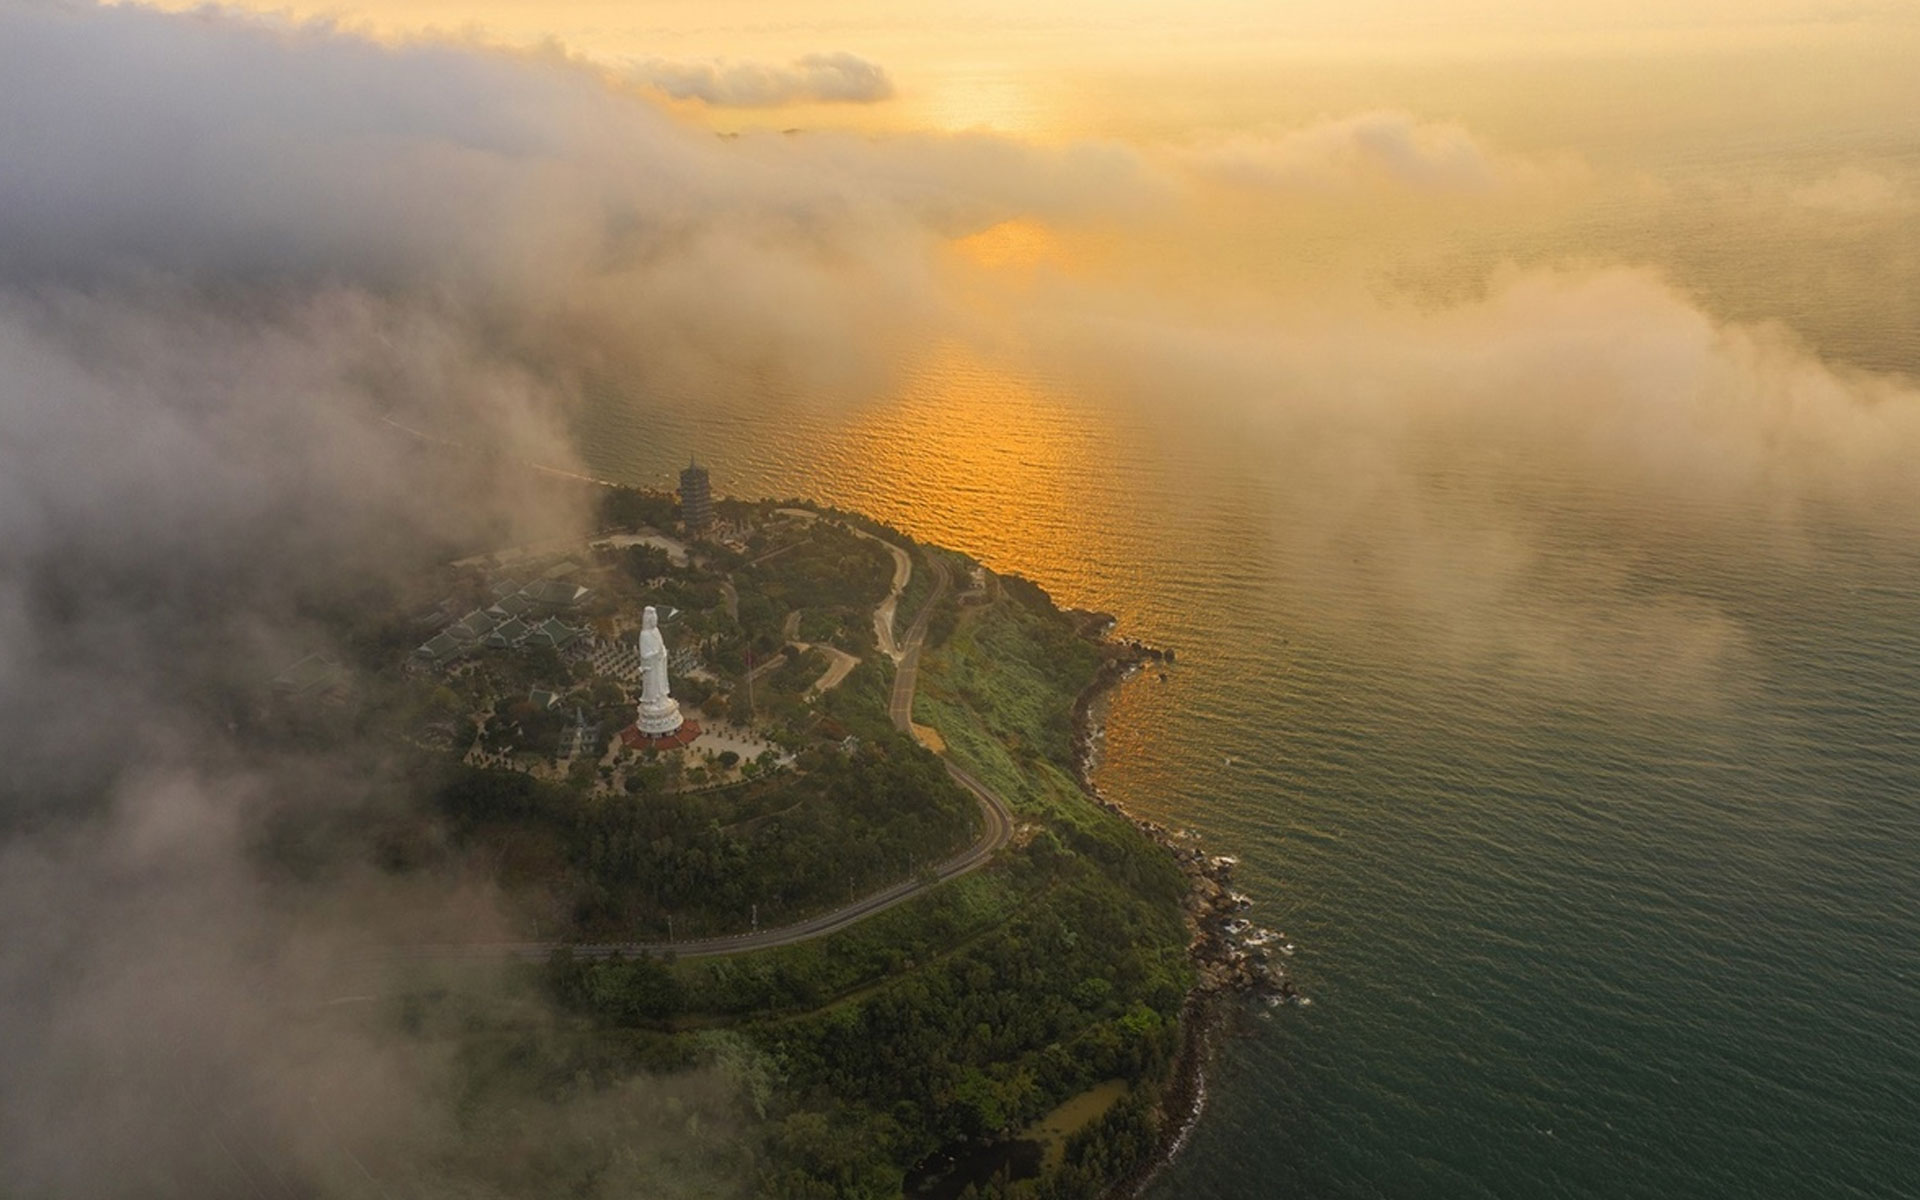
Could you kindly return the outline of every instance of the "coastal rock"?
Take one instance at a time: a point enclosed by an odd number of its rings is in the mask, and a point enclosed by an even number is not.
[[[1195,844],[1198,836],[1184,830],[1176,832],[1133,814],[1106,796],[1090,777],[1100,734],[1093,711],[1100,697],[1151,662],[1172,664],[1174,653],[1131,639],[1101,641],[1106,657],[1073,706],[1074,777],[1093,802],[1123,818],[1173,857],[1186,877],[1189,889],[1183,906],[1190,936],[1189,953],[1197,978],[1180,1015],[1184,1036],[1162,1110],[1169,1114],[1153,1164],[1109,1193],[1113,1197],[1134,1195],[1179,1148],[1201,1113],[1205,1098],[1204,1065],[1223,1011],[1218,998],[1234,993],[1262,995],[1271,1005],[1287,1000],[1305,1003],[1284,970],[1272,960],[1264,945],[1285,936],[1259,929],[1241,915],[1252,906],[1252,898],[1232,887],[1235,857],[1203,853]],[[1089,621],[1082,630],[1111,629],[1110,617],[1104,625]]]
[[[1099,697],[1150,662],[1172,662],[1174,653],[1131,639],[1103,642],[1106,656],[1094,678],[1074,704],[1073,740],[1077,781],[1098,805],[1123,817],[1172,856],[1188,878],[1188,892],[1184,907],[1190,935],[1190,954],[1198,976],[1197,993],[1249,992],[1293,996],[1294,988],[1284,971],[1261,946],[1280,936],[1256,927],[1242,915],[1252,904],[1252,898],[1232,887],[1232,876],[1238,860],[1228,855],[1208,855],[1193,845],[1192,835],[1178,835],[1152,821],[1137,817],[1106,797],[1090,777],[1093,752],[1099,735],[1092,711]]]

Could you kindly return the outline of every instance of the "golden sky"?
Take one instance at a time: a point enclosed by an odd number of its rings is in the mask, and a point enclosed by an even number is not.
[[[792,126],[940,130],[986,129],[1043,139],[1082,136],[1161,136],[1187,128],[1243,125],[1277,117],[1308,119],[1348,103],[1394,102],[1394,81],[1367,83],[1397,73],[1405,104],[1421,102],[1413,76],[1442,64],[1456,99],[1470,103],[1479,71],[1497,82],[1521,64],[1637,59],[1651,63],[1657,81],[1671,61],[1791,54],[1821,78],[1836,57],[1851,65],[1833,73],[1858,88],[1857,59],[1881,63],[1867,74],[1892,74],[1916,43],[1920,20],[1912,6],[1843,0],[1451,0],[1354,0],[1341,4],[1279,0],[1209,0],[1175,5],[1158,0],[937,0],[909,5],[868,0],[564,0],[243,0],[234,7],[333,21],[389,39],[454,37],[514,48],[554,47],[612,68],[638,61],[785,65],[804,55],[844,51],[879,65],[891,76],[896,92],[882,104],[786,104],[755,111],[681,105],[719,128]],[[1735,85],[1751,71],[1704,70]],[[192,9],[198,0],[161,0],[159,8]]]

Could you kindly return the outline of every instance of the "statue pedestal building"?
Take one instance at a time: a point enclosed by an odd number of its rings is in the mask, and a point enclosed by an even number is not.
[[[654,700],[643,699],[638,706],[636,728],[644,734],[656,737],[672,734],[685,723],[676,700],[667,695]]]
[[[663,749],[686,746],[700,734],[699,725],[683,718],[678,703],[670,696],[667,672],[667,651],[659,629],[656,608],[649,606],[644,609],[642,629],[639,641],[639,654],[642,672],[642,695],[637,707],[635,724],[622,731],[622,740],[632,748]]]

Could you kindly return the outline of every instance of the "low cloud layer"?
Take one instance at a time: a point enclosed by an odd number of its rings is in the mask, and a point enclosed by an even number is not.
[[[1915,207],[1912,189],[1883,173],[1855,166],[1842,169],[1793,188],[1789,193],[1789,200],[1797,206],[1817,212],[1846,217],[1879,217],[1897,215]]]
[[[325,1162],[392,1143],[420,1151],[451,1135],[431,1096],[449,1080],[441,1066],[367,1022],[329,1018],[327,998],[392,986],[384,971],[353,985],[355,957],[459,919],[487,929],[489,908],[446,893],[400,898],[350,848],[317,848],[333,883],[305,886],[262,852],[280,830],[309,830],[393,812],[400,795],[379,745],[300,749],[250,735],[266,679],[307,652],[340,650],[319,614],[391,595],[394,584],[455,546],[577,529],[581,514],[547,489],[401,437],[380,419],[464,420],[472,442],[565,461],[540,384],[441,321],[358,292],[247,296],[231,305],[184,285],[149,283],[110,293],[50,290],[45,282],[0,299],[0,617],[10,642],[0,656],[0,989],[0,1150],[10,1188],[46,1196],[241,1195],[273,1178],[304,1190]],[[362,898],[353,922],[328,920],[338,887]]]
[[[847,52],[804,55],[785,67],[749,61],[692,62],[655,58],[632,63],[622,74],[626,80],[658,91],[675,100],[693,100],[715,107],[763,108],[806,103],[839,103],[872,104],[894,96],[893,82],[883,66]]]
[[[1424,121],[1402,112],[1372,112],[1318,123],[1265,136],[1242,135],[1194,149],[1185,158],[1198,174],[1241,188],[1308,195],[1338,195],[1391,189],[1417,195],[1486,194],[1519,187],[1536,187],[1585,173],[1575,160],[1544,163],[1495,152],[1465,127],[1452,123]]]
[[[1316,629],[1345,629],[1359,647],[1391,643],[1409,658],[1497,671],[1504,687],[1632,712],[1691,709],[1737,698],[1737,679],[1753,666],[1741,622],[1711,587],[1652,587],[1648,577],[1683,567],[1725,580],[1818,561],[1833,528],[1904,521],[1920,502],[1912,456],[1920,449],[1920,393],[1909,382],[1826,366],[1784,328],[1716,320],[1649,270],[1510,272],[1481,301],[1432,312],[1349,294],[1267,323],[1205,324],[1164,303],[1118,315],[1070,315],[1057,295],[1026,317],[1044,365],[1158,420],[1170,395],[1207,397],[1177,424],[1176,440],[1224,438],[1265,464],[1273,517],[1269,537]]]

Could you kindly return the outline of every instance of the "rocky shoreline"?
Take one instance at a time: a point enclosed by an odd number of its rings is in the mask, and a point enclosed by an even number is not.
[[[1123,818],[1174,857],[1187,877],[1186,920],[1190,935],[1189,954],[1198,978],[1181,1012],[1182,1041],[1161,1106],[1167,1119],[1154,1153],[1140,1169],[1110,1190],[1110,1197],[1134,1197],[1180,1151],[1202,1113],[1206,1095],[1205,1069],[1226,1011],[1221,999],[1231,993],[1253,993],[1275,1004],[1288,1000],[1305,1004],[1278,958],[1293,953],[1283,934],[1259,928],[1242,915],[1253,901],[1231,885],[1236,858],[1202,852],[1193,833],[1174,831],[1130,812],[1106,796],[1090,777],[1101,730],[1093,712],[1102,696],[1150,664],[1161,666],[1174,662],[1174,652],[1132,639],[1108,640],[1115,619],[1105,614],[1081,614],[1083,631],[1100,640],[1107,653],[1095,677],[1077,697],[1073,711],[1074,770],[1079,785],[1095,803]]]

